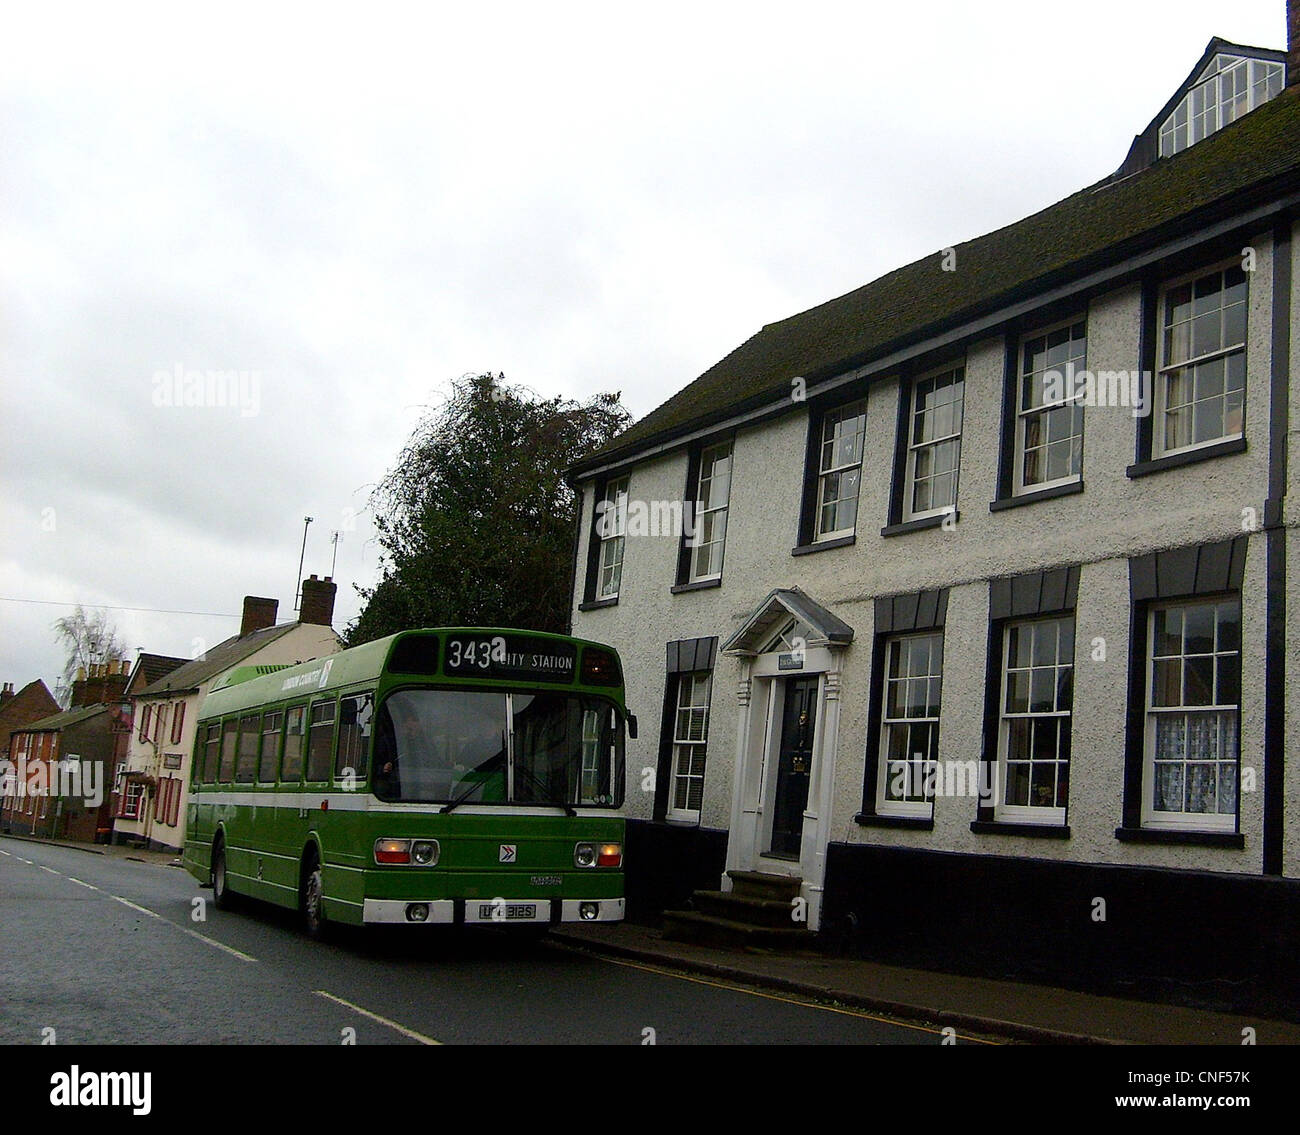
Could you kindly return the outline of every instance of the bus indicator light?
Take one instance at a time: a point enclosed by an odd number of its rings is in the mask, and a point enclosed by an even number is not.
[[[381,839],[374,844],[374,855],[376,863],[383,864],[407,864],[411,863],[410,845],[411,841],[403,839]]]
[[[620,843],[607,843],[600,846],[597,865],[603,867],[617,867],[621,865],[622,854]]]

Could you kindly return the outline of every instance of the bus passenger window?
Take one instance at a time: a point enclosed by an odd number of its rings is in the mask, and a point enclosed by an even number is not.
[[[340,704],[340,721],[338,749],[335,767],[335,778],[345,777],[348,769],[358,781],[365,778],[367,751],[370,739],[373,716],[373,694],[344,697]]]
[[[280,711],[266,713],[263,722],[263,736],[261,760],[257,777],[258,783],[273,784],[277,776],[277,762],[280,733],[283,715]]]
[[[286,710],[284,748],[281,775],[281,783],[297,784],[301,781],[303,765],[303,755],[306,706],[300,705]]]
[[[333,701],[314,703],[311,708],[311,723],[308,750],[306,780],[311,783],[329,780],[333,754],[336,707]]]
[[[235,774],[235,781],[241,783],[250,783],[255,779],[260,745],[260,723],[257,715],[250,715],[240,719],[239,728],[238,759]]]
[[[221,738],[221,723],[214,723],[207,727],[206,738],[204,743],[202,769],[200,780],[204,783],[213,783],[216,778],[219,765]]]
[[[228,783],[232,780],[234,772],[236,753],[238,723],[237,719],[232,718],[224,721],[221,746],[220,765],[217,778],[220,783]]]

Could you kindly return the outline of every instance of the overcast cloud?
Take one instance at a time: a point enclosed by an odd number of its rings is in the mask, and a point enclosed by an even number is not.
[[[378,559],[364,504],[422,413],[458,374],[491,370],[549,396],[617,390],[640,417],[760,328],[931,252],[1018,219],[1109,173],[1213,37],[1284,47],[1284,0],[1100,0],[1088,6],[1041,3],[574,4],[554,4],[5,6],[0,36],[0,366],[4,493],[0,503],[0,678],[53,682],[62,664],[49,624],[73,603],[214,613],[202,616],[114,610],[126,647],[185,656],[236,631],[243,594],[274,595],[289,618],[304,515],[313,515],[305,571],[329,572],[331,532],[339,530],[337,628],[359,611],[353,586],[373,583]],[[256,405],[199,408],[156,406],[155,375],[176,370],[256,373]]]

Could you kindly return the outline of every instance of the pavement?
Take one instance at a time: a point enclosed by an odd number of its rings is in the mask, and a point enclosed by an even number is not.
[[[1300,1023],[1087,993],[1045,985],[914,969],[807,951],[727,950],[669,941],[655,928],[627,922],[612,924],[569,925],[551,930],[550,938],[569,947],[642,964],[876,1013],[891,1017],[1029,1043],[1115,1045],[1242,1045],[1245,1028],[1253,1029],[1257,1045],[1300,1044]],[[56,840],[57,846],[162,866],[181,866],[174,853]]]

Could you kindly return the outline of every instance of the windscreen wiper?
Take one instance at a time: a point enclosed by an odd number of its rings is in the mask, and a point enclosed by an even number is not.
[[[440,814],[448,814],[465,801],[477,790],[481,790],[483,786],[482,781],[472,781],[468,788],[440,809]],[[477,773],[488,771],[495,763],[504,762],[505,750],[503,749],[487,761],[472,770]]]

